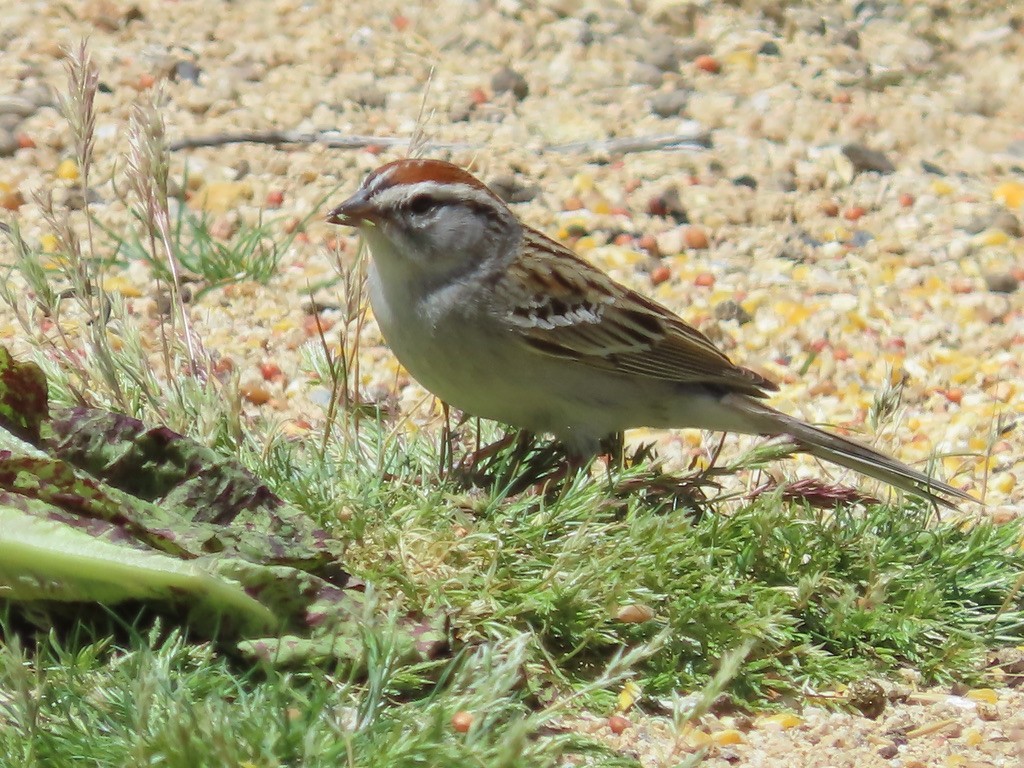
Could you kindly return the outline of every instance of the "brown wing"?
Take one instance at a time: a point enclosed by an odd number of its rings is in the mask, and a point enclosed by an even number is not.
[[[733,363],[705,335],[683,322],[666,308],[621,285],[582,260],[565,247],[535,231],[525,230],[524,257],[511,267],[495,285],[503,315],[529,345],[544,354],[571,359],[594,368],[682,383],[706,384],[758,397],[778,388],[772,381]]]

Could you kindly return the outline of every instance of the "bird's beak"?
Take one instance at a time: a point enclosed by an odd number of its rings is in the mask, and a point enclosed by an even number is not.
[[[376,210],[375,206],[369,202],[364,192],[360,190],[329,213],[326,218],[329,223],[347,226],[359,227],[367,223],[373,223]]]

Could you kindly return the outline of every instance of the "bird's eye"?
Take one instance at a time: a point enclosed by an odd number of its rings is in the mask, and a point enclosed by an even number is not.
[[[419,195],[412,198],[407,205],[408,211],[416,215],[421,215],[426,213],[434,207],[434,202],[428,195]]]

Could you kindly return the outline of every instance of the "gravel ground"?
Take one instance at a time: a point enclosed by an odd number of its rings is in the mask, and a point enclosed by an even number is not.
[[[467,165],[515,199],[521,217],[565,241],[620,280],[657,298],[712,335],[737,362],[765,373],[784,385],[774,405],[849,430],[915,464],[935,458],[937,473],[987,500],[986,515],[1015,517],[1024,501],[1024,429],[1011,428],[1022,412],[1024,327],[1024,99],[1024,29],[1005,3],[787,2],[515,2],[241,2],[85,0],[13,3],[0,18],[0,205],[2,218],[17,217],[28,240],[47,246],[47,232],[32,191],[55,188],[58,206],[80,207],[69,132],[52,104],[63,83],[63,49],[86,36],[101,73],[93,211],[112,228],[128,227],[129,216],[110,175],[123,165],[130,105],[159,84],[165,89],[167,133],[173,142],[235,131],[332,129],[346,135],[381,137],[358,149],[248,143],[174,151],[171,175],[188,174],[186,205],[208,212],[224,237],[262,214],[282,234],[302,228],[268,285],[246,282],[208,292],[190,306],[206,348],[240,371],[252,416],[286,417],[298,431],[312,427],[324,396],[299,372],[298,351],[314,332],[307,287],[333,275],[331,248],[356,253],[351,235],[308,215],[329,196],[338,201],[371,169],[408,151],[384,139],[414,135],[428,80],[424,126],[430,154]],[[877,721],[813,707],[794,720],[706,723],[704,729],[679,736],[663,720],[637,720],[617,737],[602,720],[579,722],[655,766],[711,741],[710,765],[805,766],[1015,766],[1024,758],[1024,699],[1002,687],[994,692],[920,692],[892,704]],[[399,370],[371,326],[363,353],[364,388],[371,397],[392,397],[423,422],[435,412],[429,398]],[[137,263],[107,279],[147,328],[159,323],[158,298],[148,269]],[[668,458],[687,462],[707,438],[687,432],[649,435]],[[902,405],[893,418],[873,429],[868,413],[877,394],[895,383],[902,385]],[[817,476],[832,470],[799,458],[778,469],[786,477]],[[699,137],[705,145],[637,151],[665,136]],[[321,291],[322,321],[338,321],[338,297]],[[14,319],[0,313],[0,338],[17,337]],[[641,139],[626,153],[608,140]]]

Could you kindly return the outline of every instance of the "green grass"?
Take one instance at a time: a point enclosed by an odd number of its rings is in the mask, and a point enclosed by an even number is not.
[[[694,505],[651,490],[649,465],[612,470],[609,476],[571,478],[555,493],[469,487],[446,469],[438,435],[407,435],[395,420],[364,406],[352,386],[361,302],[352,272],[339,279],[352,334],[343,334],[345,355],[310,354],[309,371],[337,393],[318,431],[303,441],[289,440],[267,424],[242,422],[236,381],[216,379],[188,336],[187,312],[179,293],[167,323],[162,371],[149,367],[135,322],[115,299],[105,304],[96,292],[103,249],[54,219],[67,260],[61,273],[39,269],[38,252],[14,238],[12,273],[27,289],[2,292],[44,365],[55,401],[107,407],[174,428],[240,458],[278,494],[307,512],[344,545],[344,566],[371,585],[381,614],[447,615],[458,643],[454,657],[411,667],[400,667],[388,628],[365,629],[363,677],[339,668],[278,669],[244,662],[220,644],[190,639],[178,629],[115,612],[107,623],[70,619],[48,633],[28,630],[20,606],[0,612],[0,766],[484,766],[639,765],[557,726],[558,717],[583,709],[609,715],[627,678],[642,687],[644,710],[673,709],[678,728],[723,694],[734,707],[756,709],[796,700],[807,683],[816,688],[912,668],[928,682],[983,681],[986,649],[1021,643],[1024,623],[1018,580],[1024,566],[1021,525],[937,519],[931,509],[907,500],[897,506],[813,508],[768,493],[748,502],[718,499]],[[146,236],[120,236],[137,258],[185,265],[204,251],[189,244],[211,242],[203,219],[179,219],[174,230],[165,194],[167,163],[155,110],[139,110],[133,134],[135,182]],[[202,261],[217,265],[210,282],[226,280],[255,264],[254,277],[272,280],[277,254],[261,250],[264,233],[259,223]],[[92,121],[87,55],[72,57],[69,110],[80,152],[88,155]],[[72,306],[50,315],[59,325],[80,318],[76,331],[43,334],[40,318],[62,299]],[[624,623],[619,610],[637,603],[654,611],[649,622]],[[452,715],[464,709],[474,717],[467,734],[452,728]],[[682,696],[703,689],[697,709]],[[455,444],[474,442],[466,425]],[[174,270],[158,270],[173,285]]]
[[[931,509],[913,505],[820,511],[766,497],[728,513],[714,505],[699,515],[646,502],[640,494],[615,499],[605,479],[576,478],[554,499],[532,492],[511,496],[469,489],[438,474],[437,440],[404,437],[389,424],[365,418],[321,454],[316,444],[253,436],[242,457],[282,496],[306,509],[345,544],[345,566],[373,585],[381,611],[449,615],[462,649],[453,658],[409,668],[396,665],[387,629],[368,630],[364,638],[366,678],[352,678],[345,669],[251,667],[219,645],[185,640],[178,632],[147,628],[151,619],[114,631],[74,622],[51,633],[16,632],[10,618],[0,623],[0,765],[63,765],[81,757],[94,765],[363,765],[558,766],[572,754],[587,765],[633,765],[583,738],[548,728],[554,718],[581,708],[608,715],[626,678],[641,685],[645,710],[708,685],[730,654],[738,654],[721,683],[734,707],[762,709],[781,696],[790,702],[807,683],[818,690],[841,682],[913,668],[931,682],[982,680],[986,648],[1019,643],[1024,616],[1011,592],[1023,564],[1020,526],[937,522]],[[654,619],[635,625],[616,620],[619,608],[634,602],[652,607]],[[451,717],[460,709],[474,713],[474,727],[465,735],[452,730]],[[615,477],[639,476],[640,467],[616,471]]]
[[[529,737],[546,718],[528,710],[514,691],[526,644],[520,639],[490,645],[466,654],[449,680],[411,700],[392,700],[386,662],[375,665],[370,685],[360,685],[318,669],[295,672],[238,668],[207,645],[188,643],[177,633],[130,632],[124,645],[78,635],[71,643],[51,635],[27,653],[11,638],[0,659],[0,764],[24,766],[92,765],[107,766],[326,766],[502,765],[507,767],[546,765],[566,748],[595,752],[597,748],[566,736],[540,741]],[[452,715],[461,709],[479,713],[468,734],[454,733],[450,725]]]

